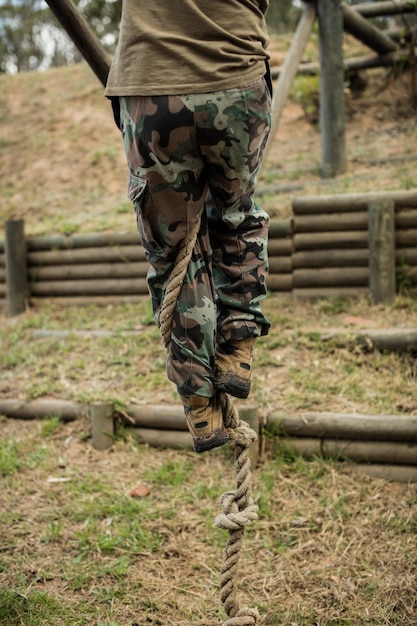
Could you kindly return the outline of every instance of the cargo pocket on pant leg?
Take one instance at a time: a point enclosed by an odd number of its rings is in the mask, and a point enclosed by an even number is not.
[[[146,180],[135,175],[131,174],[129,178],[128,191],[128,197],[132,203],[135,211],[138,231],[145,251],[159,256],[163,256],[163,248],[156,240],[156,235],[153,231],[152,226],[146,214],[150,209],[149,205],[145,208],[145,203],[148,198],[148,189]]]

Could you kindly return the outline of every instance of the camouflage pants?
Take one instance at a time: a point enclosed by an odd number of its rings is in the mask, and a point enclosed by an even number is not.
[[[261,80],[247,87],[214,93],[179,96],[140,96],[120,98],[120,124],[130,173],[128,194],[135,208],[138,228],[150,267],[148,274],[148,284],[156,321],[180,243],[196,222],[202,212],[201,225],[194,251],[174,314],[173,331],[167,357],[167,375],[183,396],[195,394],[210,397],[214,395],[213,380],[216,344],[246,337],[266,335],[270,325],[260,309],[260,302],[266,296],[268,215],[254,201],[254,188],[270,126],[270,95],[265,81]]]

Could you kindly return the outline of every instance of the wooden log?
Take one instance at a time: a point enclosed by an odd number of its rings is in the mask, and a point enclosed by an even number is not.
[[[358,12],[354,9],[342,2],[343,22],[344,30],[355,37],[370,48],[381,54],[392,52],[398,49],[397,44]]]
[[[269,270],[270,274],[288,274],[292,272],[292,261],[291,256],[287,256],[273,257],[269,257],[268,261],[269,265]]]
[[[131,277],[146,278],[149,265],[147,262],[129,262],[119,263],[115,262],[113,263],[104,263],[64,265],[33,266],[29,268],[29,277],[32,282],[53,280],[84,279],[95,278],[99,279],[104,278],[126,278]]]
[[[347,167],[345,129],[344,75],[343,56],[343,18],[340,0],[319,0],[317,4],[319,27],[320,61],[320,125],[322,141],[322,173],[324,177],[329,178],[345,172]]]
[[[92,404],[90,408],[92,441],[93,447],[98,450],[105,450],[110,448],[113,444],[115,432],[114,409],[112,404],[101,402],[103,403],[98,403]]]
[[[271,256],[283,256],[291,254],[293,250],[293,237],[286,237],[288,238],[273,239],[268,241],[268,254]]]
[[[0,399],[0,414],[12,418],[27,420],[52,417],[58,417],[65,422],[73,421],[84,414],[85,410],[83,405],[79,403],[54,399],[40,399],[27,402],[19,399]]]
[[[139,329],[130,331],[116,330],[92,329],[86,330],[72,329],[74,330],[42,329],[37,329],[32,332],[32,336],[34,339],[55,338],[80,337],[85,337],[90,338],[94,337],[99,338],[104,338],[117,336],[122,337],[138,337],[141,331]]]
[[[393,329],[387,329],[369,330],[365,332],[357,334],[357,340],[359,344],[367,348],[375,348],[382,351],[413,351],[417,350],[417,329],[410,329],[397,328]]]
[[[363,230],[367,230],[368,226],[368,217],[366,211],[358,211],[356,212],[350,212],[326,214],[302,215],[296,215],[294,221],[294,233],[307,232],[326,232]]]
[[[1,283],[5,283],[6,281],[6,272],[5,268],[0,266],[0,281]]]
[[[309,412],[296,414],[285,413],[278,411],[272,411],[267,418],[267,431],[273,434],[280,434],[301,437],[313,437],[339,439],[394,441],[417,442],[417,416],[399,415],[364,415],[353,413],[332,413],[328,412],[318,413]]]
[[[132,425],[138,428],[156,428],[159,430],[184,431],[188,431],[183,408],[178,405],[140,405],[132,404],[127,407],[127,412],[128,418],[125,425]]]
[[[395,242],[396,246],[405,247],[417,245],[417,229],[409,229],[405,230],[397,230],[395,234]]]
[[[310,250],[294,252],[292,256],[292,265],[294,269],[304,268],[333,267],[368,267],[368,249],[335,249],[337,250],[330,249],[328,250]]]
[[[189,432],[181,431],[162,430],[147,428],[135,428],[132,432],[138,437],[140,441],[153,447],[162,448],[178,449],[183,450],[181,449],[192,450],[192,438]]]
[[[6,260],[5,262],[4,245],[3,243],[3,250],[4,251],[0,252],[0,266],[1,268],[5,268]]]
[[[413,247],[414,248],[405,248],[397,246],[396,255],[396,262],[397,266],[412,265],[417,265],[417,248]]]
[[[310,299],[310,300],[326,298],[356,298],[369,292],[368,287],[321,287],[319,288],[297,288],[293,289],[292,294],[296,299]]]
[[[412,465],[417,466],[417,442],[367,441],[362,441],[347,439],[342,440],[329,438],[322,439],[303,437],[290,437],[286,438],[280,438],[280,442],[292,449],[308,460],[320,457],[327,459],[344,460],[349,460],[364,463],[385,463],[397,465]]]
[[[273,143],[284,106],[287,100],[303,54],[311,34],[316,16],[316,7],[315,3],[310,3],[305,5],[300,19],[293,37],[281,71],[274,89],[271,111],[271,128],[269,137],[264,152],[264,164],[269,153]]]
[[[145,294],[133,295],[135,294],[123,295],[117,295],[91,296],[83,296],[53,297],[53,304],[56,305],[65,307],[96,306],[107,306],[113,304],[129,304],[140,303],[149,298],[149,294]],[[48,294],[44,294],[43,296],[31,297],[31,301],[36,305],[42,303],[48,298]]]
[[[26,255],[26,244],[24,234],[24,220],[8,220],[5,224],[5,243],[7,311],[9,316],[16,316],[26,311],[29,296],[29,292],[27,278]]]
[[[369,283],[370,289],[374,302],[378,304],[387,304],[392,303],[395,298],[396,292],[395,236],[394,213],[395,209],[393,199],[389,200],[380,200],[370,202],[368,206],[368,221],[369,225],[368,229],[369,245]]]
[[[31,294],[34,296],[46,296],[50,297],[57,296],[70,296],[113,295],[125,295],[130,294],[139,295],[148,293],[148,288],[146,279],[142,278],[129,279],[104,279],[76,280],[48,281],[34,282],[31,286]]]
[[[283,292],[288,292],[292,290],[293,282],[293,274],[287,274],[275,275],[273,274],[268,276],[267,283],[268,290],[272,291]]]
[[[396,206],[409,207],[417,207],[417,189],[402,191],[390,191],[363,193],[355,193],[327,195],[301,196],[293,198],[292,203],[292,208],[295,215],[330,213],[336,213],[346,211],[353,212],[362,210],[366,211],[369,203],[378,200],[393,200]]]
[[[396,50],[398,51],[378,55],[351,57],[343,60],[344,72],[355,72],[374,68],[387,67],[398,65],[402,68],[407,68],[410,64],[410,54],[409,50]],[[316,62],[307,62],[299,64],[297,74],[305,76],[314,76],[320,73],[320,65]],[[281,67],[273,67],[271,73],[273,78],[279,77],[281,71]]]
[[[291,216],[290,218],[278,219],[271,219],[269,229],[269,239],[286,237],[293,233],[293,219]]]
[[[305,269],[307,268],[295,269],[293,272],[293,288],[310,287],[340,287],[367,286],[369,279],[369,269],[366,267],[337,267],[333,268],[323,268]]]
[[[417,208],[406,208],[398,207],[395,214],[395,225],[396,229],[407,229],[412,228],[417,229]]]
[[[67,249],[86,248],[92,248],[114,246],[142,246],[138,232],[134,231],[127,233],[96,233],[80,235],[64,236],[31,236],[27,237],[27,249],[30,251]]]
[[[366,474],[371,477],[385,480],[390,482],[409,483],[417,483],[417,467],[413,466],[381,464],[356,464],[352,466],[355,471]]]
[[[352,8],[363,16],[368,18],[373,17],[377,17],[407,13],[415,13],[415,3],[409,0],[397,0],[393,3],[392,0],[383,0],[370,3],[363,3],[352,5]]]
[[[106,83],[108,74],[110,68],[111,60],[103,46],[86,21],[77,10],[71,0],[45,0],[54,14],[74,43],[82,55],[86,60],[104,87]]]
[[[145,255],[142,247],[137,245],[126,245],[128,246],[110,247],[96,247],[65,250],[53,250],[29,251],[27,255],[28,266],[51,265],[66,265],[78,263],[84,264],[111,262],[120,262],[145,261]]]
[[[6,288],[6,284],[7,283],[3,282],[1,283],[0,284],[0,297],[6,301],[6,294],[7,290]]]
[[[344,231],[340,232],[300,233],[294,234],[294,251],[304,250],[347,248],[368,248],[368,233],[365,231]]]

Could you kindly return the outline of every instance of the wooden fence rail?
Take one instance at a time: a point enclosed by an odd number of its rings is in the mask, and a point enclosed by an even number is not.
[[[270,273],[268,285],[271,292],[281,292],[304,298],[334,296],[349,296],[367,292],[385,294],[384,289],[375,287],[372,277],[396,272],[396,288],[406,289],[413,295],[417,290],[417,190],[405,191],[296,197],[293,201],[293,216],[285,219],[272,219],[268,246]],[[63,304],[135,300],[148,294],[146,279],[148,264],[137,232],[127,233],[102,233],[68,236],[29,236],[19,248],[24,257],[15,267],[23,267],[23,282],[16,291],[10,283],[14,274],[7,270],[7,240],[0,241],[0,302],[12,315],[21,310],[27,300],[51,298]],[[389,267],[382,270],[379,262],[370,251],[380,249],[381,232],[375,232],[375,224],[370,228],[370,207],[374,207],[377,216],[385,203],[392,203],[394,215],[392,228],[383,235],[393,240],[387,246],[391,251],[385,261]],[[8,303],[15,293],[19,294],[19,303]],[[27,298],[22,292],[27,282]]]

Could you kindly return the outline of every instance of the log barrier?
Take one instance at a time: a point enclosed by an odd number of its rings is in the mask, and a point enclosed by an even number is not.
[[[261,425],[257,407],[243,404],[239,408],[240,415],[259,435],[258,441],[253,444],[249,454],[254,467],[258,461],[260,452],[264,447],[262,432],[266,433],[273,446],[282,446],[308,460],[319,457],[353,463],[361,471],[389,480],[404,482],[417,482],[417,415],[373,415],[325,413],[308,413],[290,414],[272,409]],[[182,407],[178,405],[128,405],[121,414],[110,403],[99,403],[88,406],[75,402],[52,399],[39,399],[27,402],[17,399],[0,399],[0,414],[10,418],[27,420],[57,417],[64,422],[75,420],[82,417],[90,417],[92,444],[97,450],[105,450],[111,446],[119,423],[125,426],[141,441],[151,446],[190,450],[192,446]]]
[[[295,197],[292,202],[293,216],[286,218],[271,220],[268,249],[270,272],[268,286],[271,292],[278,292],[300,298],[337,297],[351,297],[370,292],[376,302],[390,302],[397,292],[402,290],[412,295],[417,292],[417,190],[383,192]],[[103,304],[117,302],[135,302],[149,295],[146,278],[148,266],[138,233],[100,233],[68,236],[30,236],[21,241],[19,261],[21,269],[17,273],[12,271],[13,260],[7,262],[6,241],[0,241],[0,304],[11,316],[23,310],[29,300],[41,302],[48,297],[58,304]],[[9,294],[19,294],[20,303],[8,305]],[[388,210],[393,214],[388,228],[384,216]],[[10,282],[22,277],[22,283],[14,289]],[[8,250],[15,250],[16,246],[10,244]]]

